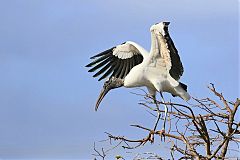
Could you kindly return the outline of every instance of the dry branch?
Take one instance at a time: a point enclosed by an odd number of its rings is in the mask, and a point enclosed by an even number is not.
[[[123,148],[128,149],[134,149],[143,145],[149,142],[154,144],[154,135],[160,137],[160,139],[167,137],[172,144],[173,144],[170,150],[170,154],[173,159],[175,152],[181,155],[181,159],[211,159],[215,158],[222,159],[226,159],[230,143],[233,142],[239,146],[240,140],[240,132],[239,128],[240,124],[236,117],[240,103],[240,99],[238,99],[234,102],[230,102],[226,100],[222,93],[218,92],[212,83],[208,88],[214,95],[220,99],[220,103],[210,98],[201,99],[195,98],[192,99],[198,104],[181,104],[177,103],[156,101],[157,106],[154,105],[152,98],[147,95],[145,95],[143,102],[139,103],[142,106],[147,109],[148,112],[156,118],[153,129],[139,125],[130,125],[143,130],[147,132],[146,136],[138,139],[130,139],[123,136],[115,136],[109,133],[107,133],[109,140],[120,141],[118,145],[124,143]],[[169,129],[167,133],[163,130],[157,130],[158,122],[161,119],[159,114],[165,112],[159,109],[157,105],[166,105],[172,110],[168,112]],[[97,152],[97,155],[103,158],[105,154],[102,149],[102,153]],[[205,153],[199,152],[198,148],[205,148]],[[138,94],[136,95],[144,96],[143,94]],[[181,129],[177,128],[180,124]],[[185,145],[185,149],[181,147]]]

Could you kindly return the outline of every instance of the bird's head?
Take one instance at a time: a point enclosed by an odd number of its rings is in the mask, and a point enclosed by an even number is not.
[[[165,36],[168,32],[168,25],[171,23],[169,22],[159,22],[161,23],[157,23],[151,26],[150,31],[151,32],[153,32],[158,35],[161,34],[163,36]]]
[[[113,77],[111,77],[111,78],[105,81],[103,88],[100,93],[100,94],[96,103],[95,110],[97,111],[98,108],[101,102],[105,96],[110,90],[121,87],[124,85],[124,81],[121,79]]]

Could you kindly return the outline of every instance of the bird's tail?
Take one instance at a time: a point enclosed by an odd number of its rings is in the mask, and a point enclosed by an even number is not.
[[[176,93],[177,93],[178,97],[179,96],[186,101],[190,100],[191,96],[188,94],[187,89],[187,85],[183,83],[179,82],[179,85],[178,86],[174,88]]]
[[[183,83],[179,82],[180,86],[185,90],[186,93],[187,91],[187,85]]]

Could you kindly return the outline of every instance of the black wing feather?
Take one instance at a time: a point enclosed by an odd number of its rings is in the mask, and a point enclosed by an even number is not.
[[[91,69],[90,68],[89,72],[93,72],[98,69],[105,65],[107,63],[108,63],[111,58],[112,57],[109,57],[103,61]]]
[[[119,67],[115,70],[117,70],[115,74],[115,77],[119,77],[120,79],[120,76],[124,63],[122,59],[120,62],[119,60]]]
[[[119,68],[121,63],[120,62],[121,60],[117,58],[115,62],[116,62],[115,67],[114,65],[114,70],[111,76],[109,77],[116,77],[116,72],[117,74],[118,68]]]
[[[120,75],[119,74],[119,78],[124,78],[124,74],[126,69],[126,65],[127,63],[125,58],[123,61],[123,64]]]
[[[110,54],[107,54],[95,60],[87,65],[85,66],[87,67],[91,67],[96,64],[102,61],[110,56]]]
[[[129,59],[129,71],[133,68],[134,64],[133,66],[133,59],[131,59],[133,58]]]
[[[176,80],[179,80],[183,73],[184,69],[180,59],[180,55],[179,57],[178,52],[172,40],[168,31],[168,27],[164,28],[166,33],[164,37],[166,40],[170,54],[171,62],[172,66],[169,72],[172,77]]]
[[[99,81],[107,77],[111,74],[112,75],[108,78],[114,77],[124,79],[126,76],[134,66],[140,64],[143,60],[143,56],[139,53],[134,52],[134,55],[131,57],[126,59],[122,59],[113,54],[113,52],[116,47],[113,47],[92,57],[89,59],[96,59],[89,64],[85,66],[87,67],[91,67],[92,68],[88,71],[91,72],[93,72],[99,69],[100,69],[98,72],[93,75],[93,77],[96,77],[102,74],[103,74],[99,79]]]
[[[108,76],[113,72],[116,65],[116,61],[114,62],[113,62],[111,66],[104,74],[98,81],[100,81]]]
[[[130,59],[126,59],[125,61],[126,61],[125,71],[124,76],[125,77],[130,71]]]
[[[132,66],[133,68],[136,64],[136,61],[135,56],[131,59],[132,61]]]
[[[101,56],[111,53],[112,53],[112,52],[115,47],[113,47],[109,49],[96,55],[92,57],[90,57],[90,59],[94,59]]]
[[[111,66],[112,62],[111,60],[107,65],[106,65],[100,70],[95,74],[94,73],[93,77],[96,77],[103,73]]]
[[[143,57],[139,55],[136,55],[136,57],[137,61],[136,59],[137,64],[139,64],[143,61]]]

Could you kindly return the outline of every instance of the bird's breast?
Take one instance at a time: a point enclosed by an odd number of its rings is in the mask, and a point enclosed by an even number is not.
[[[140,64],[136,66],[131,69],[131,70],[125,78],[124,81],[124,86],[128,88],[137,87],[139,87],[144,86],[145,82],[144,81],[144,69],[142,64]]]

